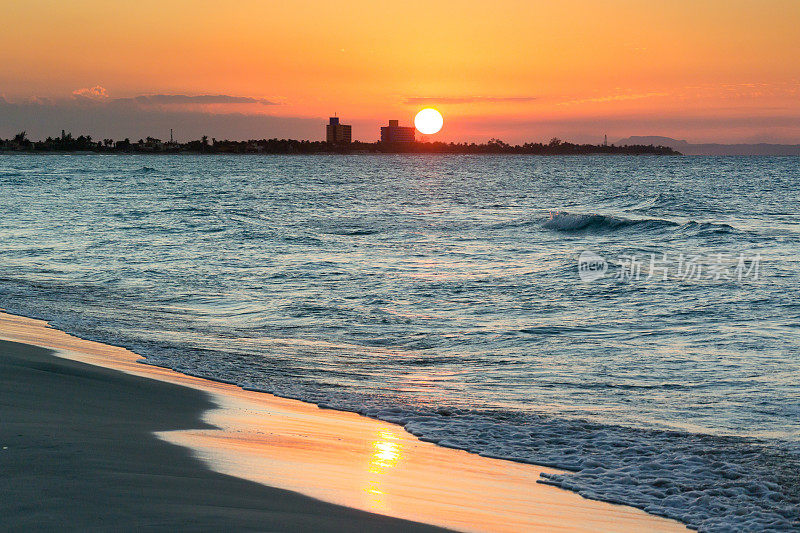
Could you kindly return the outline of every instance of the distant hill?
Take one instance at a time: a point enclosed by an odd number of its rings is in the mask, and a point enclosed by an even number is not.
[[[800,156],[800,145],[769,144],[765,143],[753,144],[718,144],[714,143],[704,144],[693,144],[686,141],[660,136],[632,136],[619,140],[616,144],[621,146],[630,145],[659,145],[668,147],[687,155],[733,155]]]

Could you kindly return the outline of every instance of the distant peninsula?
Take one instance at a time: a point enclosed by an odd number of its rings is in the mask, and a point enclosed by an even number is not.
[[[30,140],[25,132],[21,132],[10,139],[0,139],[0,153],[15,152],[43,153],[52,152],[82,152],[136,154],[313,154],[338,153],[349,154],[372,153],[459,154],[574,155],[683,155],[676,150],[667,146],[649,144],[619,145],[609,145],[575,144],[554,138],[548,143],[525,143],[521,145],[512,145],[495,138],[483,143],[407,142],[403,143],[367,142],[356,141],[344,144],[316,141],[285,139],[268,139],[240,141],[210,139],[204,135],[201,139],[185,142],[165,141],[151,136],[137,141],[108,139],[96,140],[86,134],[76,137],[62,131],[61,136],[37,141]]]
[[[734,155],[749,156],[800,156],[800,145],[765,143],[747,143],[731,144],[709,143],[690,143],[685,140],[678,140],[673,138],[661,136],[632,136],[618,141],[618,145],[630,144],[635,145],[642,144],[646,145],[653,144],[668,147],[679,151],[685,155],[730,156]]]

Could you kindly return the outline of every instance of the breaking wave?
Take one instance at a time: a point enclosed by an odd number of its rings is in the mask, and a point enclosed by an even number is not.
[[[612,231],[630,228],[657,230],[670,228],[674,228],[692,234],[724,234],[738,231],[728,224],[722,223],[689,221],[682,223],[664,219],[652,218],[645,218],[637,219],[620,217],[611,215],[571,213],[567,212],[551,212],[548,219],[542,224],[543,228],[564,232],[592,232]]]
[[[656,229],[679,226],[679,223],[661,219],[634,219],[598,214],[586,214],[562,212],[551,212],[549,218],[542,224],[545,228],[563,232],[616,230],[631,227],[640,227]]]

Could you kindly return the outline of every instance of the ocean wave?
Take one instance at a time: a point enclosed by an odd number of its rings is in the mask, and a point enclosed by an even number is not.
[[[8,178],[13,177],[21,177],[26,175],[26,174],[20,171],[14,171],[0,170],[0,179]]]
[[[306,245],[319,246],[323,244],[322,240],[316,237],[309,235],[285,235],[280,238],[283,242],[296,245]],[[256,236],[258,238],[262,238],[257,235]]]
[[[352,229],[344,229],[334,230],[327,232],[328,234],[344,236],[366,236],[376,234],[381,232],[377,229],[357,228]]]
[[[682,202],[676,198],[666,194],[660,193],[655,196],[638,201],[629,206],[624,208],[624,211],[636,213],[647,213],[654,209],[658,209],[662,210],[679,206]]]
[[[551,212],[549,218],[542,224],[545,228],[563,232],[598,231],[613,231],[627,228],[648,229],[673,229],[690,236],[705,236],[734,233],[739,232],[735,227],[725,223],[688,221],[684,223],[664,219],[650,218],[634,219],[602,214],[586,214],[562,212]]]
[[[643,227],[656,229],[679,226],[679,223],[661,219],[634,219],[598,214],[586,214],[562,212],[551,212],[549,218],[542,224],[545,228],[563,232],[616,230],[631,227]]]
[[[529,327],[518,330],[521,333],[536,335],[554,335],[576,333],[588,333],[596,331],[596,329],[584,327],[562,326],[541,326],[537,327]]]
[[[681,231],[691,234],[696,235],[725,234],[738,232],[735,227],[722,223],[700,222],[690,221],[680,226]]]
[[[623,209],[627,212],[646,212],[652,209],[660,204],[662,200],[662,195],[658,195],[653,197],[642,200],[635,203]]]

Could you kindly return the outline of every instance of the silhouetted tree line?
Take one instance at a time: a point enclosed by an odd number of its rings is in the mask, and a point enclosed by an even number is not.
[[[615,146],[611,145],[575,144],[554,138],[548,143],[527,143],[520,145],[511,145],[495,138],[484,144],[468,143],[421,142],[388,144],[379,142],[367,143],[358,141],[345,145],[335,145],[320,141],[281,139],[270,139],[239,141],[209,139],[206,135],[200,139],[182,143],[166,141],[151,137],[133,142],[128,138],[118,141],[112,139],[94,140],[89,136],[73,137],[71,133],[62,132],[61,136],[38,141],[30,141],[24,131],[7,140],[0,139],[0,150],[36,152],[67,152],[86,151],[102,153],[198,153],[221,154],[306,154],[329,153],[399,153],[488,154],[570,155],[607,154],[636,155],[681,155],[676,151],[666,146],[642,145]]]

